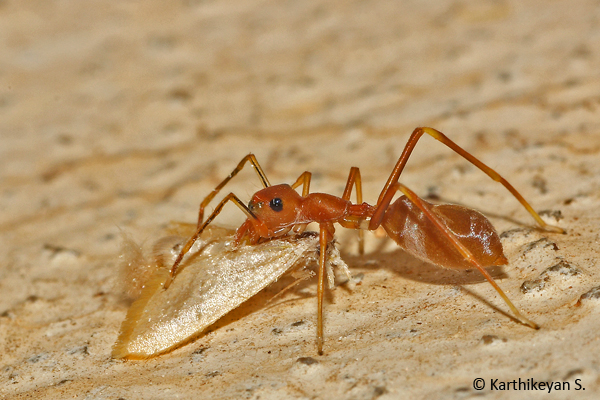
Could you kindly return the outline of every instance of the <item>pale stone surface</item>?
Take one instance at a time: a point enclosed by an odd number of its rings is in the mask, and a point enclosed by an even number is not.
[[[599,298],[577,299],[600,284],[597,259],[600,239],[600,8],[597,1],[357,1],[353,2],[283,1],[149,1],[141,2],[0,0],[0,189],[0,397],[8,399],[295,398],[399,399],[403,398],[594,398],[600,388]],[[341,194],[350,166],[361,166],[366,200],[373,202],[414,126],[435,126],[509,179],[538,210],[548,210],[548,221],[568,229],[566,236],[530,230],[532,219],[504,189],[442,145],[426,137],[418,147],[402,180],[417,192],[479,208],[503,235],[509,265],[494,271],[500,285],[525,313],[543,326],[538,332],[518,324],[498,310],[507,310],[495,291],[476,274],[441,270],[418,262],[371,236],[367,255],[356,257],[354,237],[339,230],[346,261],[363,279],[353,292],[340,287],[326,304],[326,355],[315,355],[315,282],[288,293],[276,307],[253,309],[250,304],[210,333],[168,355],[146,361],[128,362],[111,360],[110,352],[127,309],[114,289],[121,228],[140,240],[153,241],[170,220],[195,221],[198,202],[249,152],[256,152],[272,182],[292,181],[305,170],[314,171],[312,190]],[[571,390],[564,395],[530,391],[490,391],[490,378],[570,382]],[[246,170],[230,188],[245,199],[260,186],[252,172]],[[220,221],[236,225],[243,217],[233,208]],[[484,377],[487,388],[476,392],[472,381]],[[578,378],[586,391],[575,391]]]

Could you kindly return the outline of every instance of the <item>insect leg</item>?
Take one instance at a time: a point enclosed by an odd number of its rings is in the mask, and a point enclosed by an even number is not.
[[[317,337],[317,346],[319,355],[323,355],[323,344],[324,340],[323,325],[323,305],[325,286],[325,279],[327,256],[327,244],[333,239],[334,229],[333,224],[329,222],[330,223],[319,223],[320,230],[319,239],[320,248],[319,259],[318,283],[317,292],[318,304]]]
[[[309,191],[312,174],[308,171],[304,171],[296,181],[295,183],[290,186],[294,189],[295,189],[302,184],[303,185],[302,196],[305,197],[309,194]]]
[[[218,185],[213,190],[201,203],[199,209],[197,226],[199,229],[203,222],[204,210],[205,208],[227,183],[241,171],[246,163],[249,161],[258,175],[264,188],[271,186],[265,174],[257,160],[254,154],[248,154],[242,159],[231,173]]]
[[[425,133],[444,144],[458,154],[481,170],[494,180],[502,184],[523,206],[535,220],[543,230],[560,233],[566,233],[563,229],[559,227],[550,225],[544,222],[539,215],[512,185],[495,171],[458,145],[441,132],[432,128],[424,127],[419,127],[414,130],[409,139],[398,161],[388,179],[378,199],[375,211],[369,225],[369,230],[374,230],[380,225],[386,210],[393,197],[388,194],[395,192],[394,185],[398,180],[414,148],[421,137]]]
[[[317,347],[319,356],[323,354],[323,310],[324,288],[325,278],[324,280],[325,270],[327,240],[327,236],[325,226],[320,226],[320,235],[319,239],[320,247],[319,261],[318,282],[317,292],[318,302],[318,310],[317,333]]]
[[[517,320],[523,324],[535,329],[540,329],[538,325],[521,314],[521,312],[517,309],[491,276],[475,258],[466,246],[462,244],[441,219],[432,212],[425,202],[406,186],[400,183],[397,183],[391,187],[396,190],[400,190],[408,199],[412,201],[452,244],[468,262],[478,270],[494,288],[509,307]]]
[[[355,167],[351,167],[346,185],[341,199],[350,200],[353,185],[356,189],[356,200],[357,204],[362,204],[362,183],[361,176],[359,168]],[[364,233],[362,229],[358,229],[358,236],[359,254],[364,254]]]
[[[225,204],[229,201],[231,201],[235,204],[250,218],[257,218],[238,197],[234,193],[230,193],[220,201],[211,214],[204,223],[199,226],[193,236],[189,238],[181,250],[171,268],[168,281],[165,284],[165,290],[169,286],[172,280],[175,276],[178,268],[184,256],[188,252],[205,229],[216,217],[222,210]]]

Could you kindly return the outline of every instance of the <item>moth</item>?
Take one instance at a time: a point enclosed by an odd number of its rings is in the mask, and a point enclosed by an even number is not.
[[[255,245],[236,245],[234,236],[222,233],[200,238],[183,261],[176,279],[165,289],[165,284],[169,276],[169,269],[180,249],[183,237],[167,237],[160,240],[154,246],[154,256],[150,257],[129,237],[123,238],[122,263],[129,270],[137,270],[127,284],[131,286],[140,286],[140,293],[129,309],[112,352],[113,358],[143,359],[169,352],[195,339],[219,319],[274,282],[290,271],[298,281],[313,276],[312,271],[305,269],[318,260],[319,239],[315,232],[306,232],[302,235],[279,238]],[[337,267],[350,279],[349,269],[341,258],[337,247],[330,245],[328,251],[329,267],[327,273],[330,288],[334,283],[333,266]]]

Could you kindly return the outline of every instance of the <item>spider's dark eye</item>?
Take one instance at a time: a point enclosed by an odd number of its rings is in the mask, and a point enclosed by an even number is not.
[[[283,207],[283,201],[279,198],[274,198],[270,201],[269,205],[272,210],[277,212],[282,211]]]

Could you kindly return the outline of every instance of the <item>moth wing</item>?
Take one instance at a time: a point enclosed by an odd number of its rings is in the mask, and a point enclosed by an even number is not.
[[[139,298],[132,304],[122,325],[120,334],[112,352],[114,358],[143,359],[167,352],[191,340],[224,315],[278,279],[287,271],[315,259],[319,241],[313,234],[295,239],[279,239],[256,245],[233,246],[230,238],[226,240],[222,238],[206,245],[200,252],[191,256],[174,279],[168,289],[162,289],[169,273],[165,268],[159,269],[147,283]]]

